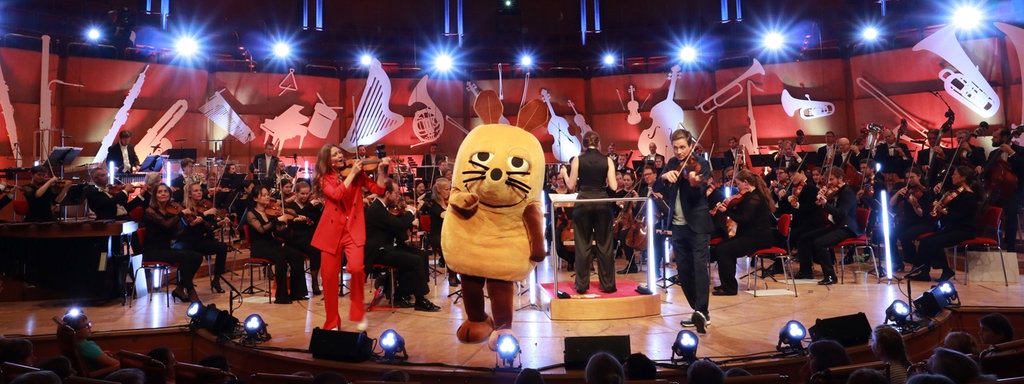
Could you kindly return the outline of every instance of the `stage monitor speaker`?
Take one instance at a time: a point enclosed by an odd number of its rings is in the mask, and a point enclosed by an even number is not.
[[[368,360],[371,356],[372,341],[367,337],[366,332],[347,332],[314,328],[311,337],[309,345],[309,349],[314,358],[351,362],[362,362]]]
[[[872,328],[866,316],[863,312],[858,312],[860,313],[824,319],[817,319],[814,325],[808,330],[811,336],[813,341],[828,339],[837,341],[845,347],[849,347],[868,343],[871,336]]]
[[[566,369],[581,369],[585,367],[590,357],[597,352],[607,352],[621,362],[625,361],[631,353],[630,348],[630,338],[627,334],[620,336],[598,336],[576,337],[566,337],[564,340],[564,364]]]
[[[948,304],[948,300],[945,296],[937,295],[931,290],[930,290],[925,292],[914,301],[915,313],[922,317],[936,317]]]

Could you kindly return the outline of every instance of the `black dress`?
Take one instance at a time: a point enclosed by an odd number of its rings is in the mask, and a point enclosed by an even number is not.
[[[719,277],[721,284],[721,291],[729,295],[736,294],[738,290],[738,283],[735,277],[736,271],[736,259],[751,254],[757,250],[773,246],[775,242],[772,230],[772,216],[767,202],[756,190],[743,195],[738,203],[727,209],[726,213],[737,225],[736,235],[723,241],[711,251],[719,265]]]
[[[298,250],[286,245],[276,236],[276,232],[285,230],[285,225],[274,220],[266,218],[255,210],[251,210],[246,213],[246,222],[250,244],[251,257],[266,259],[274,263],[276,292],[276,300],[280,303],[290,303],[293,298],[298,299],[304,297],[308,294],[303,265],[303,254]]]
[[[203,256],[197,252],[185,249],[174,249],[173,244],[180,231],[181,225],[181,219],[180,214],[169,214],[158,210],[149,206],[145,211],[143,219],[143,225],[145,229],[145,234],[142,240],[144,246],[143,261],[155,261],[171,263],[177,263],[179,272],[179,285],[189,288],[194,286],[193,279],[202,262]]]

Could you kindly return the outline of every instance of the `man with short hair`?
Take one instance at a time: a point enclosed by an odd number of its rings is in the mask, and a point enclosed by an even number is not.
[[[260,184],[270,187],[276,184],[276,173],[280,159],[274,153],[276,148],[273,144],[268,142],[265,147],[264,153],[255,156],[249,166],[249,172],[253,174]]]
[[[103,162],[104,167],[108,166],[112,161],[118,173],[132,173],[136,171],[140,163],[134,147],[130,142],[132,135],[130,131],[125,130],[118,133],[118,142],[108,147],[107,155]]]
[[[129,212],[136,207],[142,206],[143,201],[140,197],[129,198],[134,191],[134,187],[130,184],[124,185],[120,191],[111,191],[109,183],[109,177],[107,169],[102,167],[96,167],[90,173],[92,183],[85,188],[84,195],[88,203],[89,209],[94,212],[97,220],[108,220],[112,219],[125,220],[129,219]]]

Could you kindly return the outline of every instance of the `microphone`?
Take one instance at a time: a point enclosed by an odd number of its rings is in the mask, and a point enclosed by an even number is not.
[[[174,142],[182,142],[187,141],[187,138],[179,138],[174,140],[176,141]]]
[[[297,162],[297,153],[293,153],[292,158],[293,158],[293,162]]]
[[[805,139],[805,135],[803,131],[799,129],[796,132],[795,144],[802,145]]]
[[[73,138],[73,136],[67,135],[62,135],[61,138],[64,139]]]

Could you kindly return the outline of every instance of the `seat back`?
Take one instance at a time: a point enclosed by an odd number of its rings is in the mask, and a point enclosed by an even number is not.
[[[86,377],[90,377],[90,370],[79,352],[76,337],[76,331],[69,325],[65,323],[59,318],[55,316],[51,319],[57,324],[56,334],[57,342],[61,355],[69,359],[73,368],[81,376]]]
[[[129,217],[134,221],[139,222],[141,222],[144,216],[144,207],[140,206],[133,208],[132,210],[128,212]]]
[[[301,376],[296,375],[278,374],[256,373],[251,375],[249,383],[252,384],[312,384],[314,379],[313,377]]]
[[[1020,339],[1004,343],[993,345],[980,353],[979,362],[983,372],[995,375],[1000,378],[1007,378],[1011,377],[1024,376],[1024,367],[1019,362],[1024,361],[1024,339]]]
[[[175,384],[219,384],[227,382],[232,379],[236,379],[234,375],[230,373],[217,368],[209,367],[193,364],[179,362],[175,366]]]
[[[135,368],[140,370],[145,374],[146,384],[161,384],[166,382],[166,378],[167,368],[164,363],[157,360],[147,355],[125,350],[121,350],[116,353],[116,357],[120,363],[121,368]]]
[[[871,213],[871,209],[869,208],[858,207],[856,215],[857,215],[857,224],[862,231],[868,231],[868,224]]]
[[[39,369],[34,367],[22,365],[9,362],[4,362],[0,367],[0,371],[2,371],[2,382],[9,383],[20,375],[31,372],[39,371]]]
[[[990,206],[985,209],[979,218],[978,225],[978,236],[984,236],[990,234],[994,234],[994,239],[1000,241],[1002,236],[1000,227],[1002,211],[1001,207]]]
[[[866,368],[875,369],[881,371],[885,377],[889,377],[889,366],[886,362],[876,361],[867,363],[855,364],[830,368],[818,372],[812,375],[810,382],[814,384],[845,384],[852,373],[859,369]]]
[[[784,214],[779,217],[777,224],[777,231],[784,237],[788,238],[790,234],[791,225],[793,214]]]
[[[28,214],[29,210],[29,205],[27,200],[21,199],[17,199],[12,202],[13,209],[16,214],[23,217]]]
[[[430,215],[420,215],[419,219],[420,229],[425,232],[429,232],[431,228],[431,219]]]

